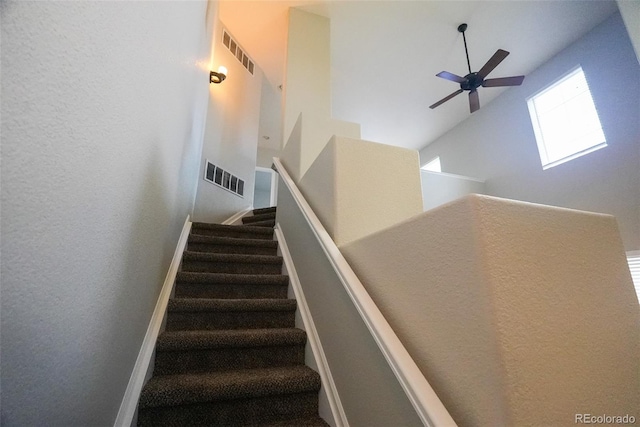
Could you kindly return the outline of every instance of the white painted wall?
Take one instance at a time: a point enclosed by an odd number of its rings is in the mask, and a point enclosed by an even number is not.
[[[271,167],[272,161],[272,157],[279,157],[280,150],[282,149],[282,89],[272,86],[266,77],[262,81],[261,99],[259,125],[258,156],[258,166],[267,167]]]
[[[255,171],[258,145],[261,97],[263,75],[259,67],[255,66],[253,76],[222,43],[223,26],[219,25],[215,35],[212,69],[217,70],[219,65],[225,66],[228,70],[227,78],[220,84],[210,84],[209,89],[209,103],[196,200],[193,217],[195,221],[212,222],[221,222],[236,213],[250,207],[253,202]],[[203,179],[206,159],[237,176],[245,181],[243,198]]]
[[[257,154],[256,165],[259,167],[270,168],[273,164],[273,158],[281,156],[281,151],[262,147],[258,145],[258,150]]]
[[[330,22],[328,18],[311,13],[292,8],[289,11],[287,42],[287,52],[285,70],[285,78],[283,103],[283,135],[285,143],[292,131],[299,114],[303,112],[306,120],[330,118]]]
[[[640,114],[640,68],[620,15],[616,14],[525,78],[523,85],[509,90],[421,151],[422,162],[440,156],[443,172],[470,176],[485,180],[487,194],[513,199],[611,214],[617,217],[626,250],[640,249],[640,122],[638,118]],[[544,171],[541,166],[534,134],[525,99],[563,75],[579,64],[583,66],[608,143],[606,148]]]
[[[422,212],[422,199],[420,177],[419,160],[417,151],[366,141],[334,136],[324,148],[300,181],[299,188],[338,247],[352,241],[398,223]]]
[[[189,2],[1,2],[0,9],[2,24],[2,102],[1,109],[2,153],[1,368],[2,393],[1,424],[7,425],[112,425],[123,395],[184,221],[193,208],[207,104],[209,54],[216,2],[195,1]]]
[[[311,13],[292,8],[289,11],[283,107],[283,147],[281,158],[295,181],[299,181],[333,135],[337,135],[352,138],[360,138],[360,124],[331,119],[331,96],[330,85],[331,77],[330,54],[330,22],[328,18]]]
[[[631,40],[635,50],[636,56],[640,63],[640,2],[632,0],[617,0],[617,3]]]
[[[486,191],[484,182],[468,177],[451,174],[421,170],[420,173],[422,188],[423,210],[425,211],[460,198],[468,194],[485,194]]]
[[[615,219],[609,216],[476,195],[472,195],[432,210],[395,226],[343,246],[341,251],[457,423],[477,426],[522,425],[575,426],[575,413],[637,415],[640,390],[638,367],[640,360],[640,312]]]

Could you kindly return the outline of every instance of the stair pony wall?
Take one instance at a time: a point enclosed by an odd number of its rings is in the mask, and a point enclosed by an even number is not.
[[[610,216],[476,195],[471,195],[423,214],[403,223],[345,245],[340,249],[459,425],[574,425],[577,413],[639,416],[640,380],[638,373],[640,313],[615,218]]]
[[[418,151],[406,149],[356,139],[334,136],[315,160],[298,184],[301,191],[338,247],[350,242],[398,223],[422,212],[422,198]]]

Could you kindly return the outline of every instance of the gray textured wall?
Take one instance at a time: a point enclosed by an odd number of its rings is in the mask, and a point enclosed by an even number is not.
[[[393,426],[416,426],[423,425],[359,314],[290,193],[280,177],[278,188],[277,219],[284,234],[312,316],[349,423],[354,426],[384,427]]]
[[[2,220],[2,294],[1,319],[2,425],[112,425],[115,418],[183,224],[193,205],[207,104],[208,74],[198,63],[208,63],[212,25],[206,2],[4,2],[0,3],[2,18]]]

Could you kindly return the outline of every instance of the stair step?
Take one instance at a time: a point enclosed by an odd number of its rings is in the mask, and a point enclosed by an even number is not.
[[[239,329],[284,328],[290,328],[295,326],[295,312],[297,305],[295,300],[291,299],[217,299],[195,298],[174,298],[169,300],[166,327],[167,331],[184,330],[206,330]]]
[[[194,252],[224,253],[231,254],[248,254],[271,255],[276,255],[278,246],[275,240],[241,238],[213,236],[207,235],[203,235],[191,233],[189,236],[187,250]]]
[[[282,257],[279,256],[267,255],[224,254],[201,252],[185,251],[183,254],[182,267],[182,271],[221,273],[260,274],[281,274],[282,270]]]
[[[188,272],[179,272],[176,279],[175,298],[208,298],[241,299],[287,299],[289,280],[288,276],[269,274],[264,275],[242,274]]]
[[[192,225],[192,233],[202,235],[207,235],[223,237],[229,237],[251,239],[258,239],[273,240],[273,230],[263,227],[258,226],[232,225],[213,224],[209,223],[195,222]]]
[[[258,215],[266,213],[276,213],[277,207],[273,207],[261,208],[255,209],[252,211],[253,215]]]
[[[162,333],[157,340],[154,375],[165,375],[189,373],[197,373],[271,367],[300,365],[304,364],[304,352],[307,334],[302,330],[294,328],[225,330],[217,331],[171,331]]]
[[[138,425],[245,425],[258,424],[308,418],[317,416],[318,406],[317,394],[320,388],[320,379],[317,373],[305,366],[297,366],[242,370],[204,374],[162,375],[152,377],[145,386],[141,394],[139,404]]]
[[[253,222],[252,221],[251,226],[268,228],[269,227],[275,227],[276,222],[275,219],[271,219],[273,220],[266,220]]]
[[[256,222],[260,221],[269,220],[275,220],[276,216],[275,212],[271,213],[255,214],[251,216],[246,216],[242,218],[242,223],[247,225],[251,225]]]
[[[280,421],[265,423],[256,424],[249,427],[329,427],[329,424],[327,423],[321,418],[317,416],[302,418],[292,420]]]

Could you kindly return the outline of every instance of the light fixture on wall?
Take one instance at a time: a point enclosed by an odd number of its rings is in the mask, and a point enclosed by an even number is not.
[[[225,80],[227,75],[227,70],[224,66],[220,66],[217,72],[213,71],[210,72],[210,83],[213,83],[218,84]]]

